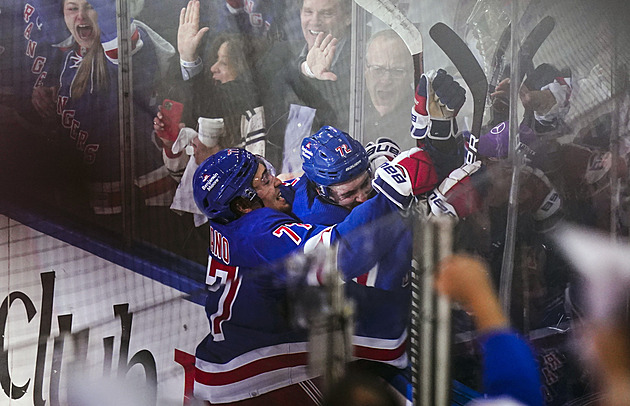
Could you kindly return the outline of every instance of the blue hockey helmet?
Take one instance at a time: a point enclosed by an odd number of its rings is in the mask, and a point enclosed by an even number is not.
[[[365,148],[348,134],[330,126],[323,126],[320,130],[311,136],[303,139],[301,146],[301,153],[303,161],[302,167],[308,179],[316,184],[318,193],[324,197],[329,197],[328,187],[354,179],[369,169],[369,161]]]
[[[245,150],[237,148],[231,148],[220,151],[206,159],[196,170],[193,179],[193,193],[195,202],[199,209],[210,219],[224,223],[234,220],[238,217],[230,208],[230,203],[237,197],[242,197],[251,201],[257,197],[256,191],[251,185],[258,168],[259,161],[256,156]]]

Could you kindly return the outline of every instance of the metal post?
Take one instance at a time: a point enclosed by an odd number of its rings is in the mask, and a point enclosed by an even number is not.
[[[352,22],[351,45],[351,75],[350,82],[351,86],[350,93],[349,130],[350,134],[361,143],[363,143],[363,123],[364,77],[365,56],[366,44],[366,11],[354,2],[352,2]]]
[[[613,21],[614,26],[613,31],[613,46],[611,84],[611,95],[613,106],[610,139],[611,164],[610,179],[611,208],[610,213],[610,227],[611,239],[616,240],[618,237],[619,213],[619,209],[621,201],[621,181],[617,173],[620,159],[619,152],[619,146],[622,134],[620,126],[621,110],[624,98],[628,89],[627,67],[619,57],[624,45],[622,42],[627,32],[627,28],[620,28],[626,25],[623,19],[624,13],[620,12]],[[617,1],[617,10],[624,10],[625,8],[621,1]]]
[[[417,202],[413,211],[413,257],[410,287],[411,291],[410,319],[409,328],[409,355],[411,368],[412,396],[413,405],[422,405],[422,400],[427,388],[422,386],[425,382],[422,378],[425,374],[422,370],[423,361],[427,356],[422,350],[422,342],[426,339],[422,336],[424,320],[430,315],[424,313],[425,306],[422,300],[423,296],[423,264],[422,260],[423,246],[423,240],[422,231],[424,223],[421,219],[421,214]]]
[[[522,163],[521,154],[517,151],[519,122],[518,114],[520,79],[519,66],[519,26],[518,22],[519,0],[513,0],[511,8],[511,59],[510,82],[509,145],[509,159],[513,164],[512,181],[508,203],[508,208],[505,246],[501,271],[499,295],[504,313],[510,315],[510,298],[512,287],[517,217],[518,211],[518,198],[520,174]]]
[[[414,213],[414,268],[412,276],[412,297],[410,331],[410,352],[413,392],[413,402],[415,406],[431,405],[446,406],[450,404],[451,382],[451,360],[450,356],[451,346],[451,309],[448,299],[437,295],[433,287],[435,275],[434,273],[437,262],[452,253],[453,237],[452,238],[453,222],[450,218],[438,218],[425,219],[417,209]]]
[[[434,352],[434,336],[435,310],[432,272],[431,271],[435,265],[434,260],[434,256],[435,250],[432,230],[429,222],[425,221],[422,225],[422,277],[422,316],[420,350],[421,348],[420,381],[420,401],[416,406],[434,404],[434,376],[433,372]]]
[[[442,406],[447,406],[450,404],[451,360],[451,309],[450,302],[447,297],[437,294],[435,340],[435,405]],[[438,261],[443,259],[452,254],[453,244],[453,219],[449,217],[435,219],[433,226],[437,241],[436,247],[437,247],[436,257]],[[434,278],[435,278],[435,272],[432,272]]]
[[[328,335],[327,356],[325,374],[325,388],[329,388],[343,376],[345,372],[345,366],[350,361],[352,353],[351,338],[352,312],[346,301],[344,291],[344,285],[339,275],[337,267],[337,256],[338,250],[336,245],[335,247],[327,250],[325,267],[328,269],[327,275],[328,275],[326,286],[330,309],[327,319]]]
[[[119,116],[120,157],[123,230],[123,238],[126,245],[130,245],[134,238],[135,222],[134,201],[135,201],[133,181],[135,179],[133,149],[134,142],[132,65],[130,35],[130,22],[128,4],[128,0],[116,0],[118,45],[118,94]]]

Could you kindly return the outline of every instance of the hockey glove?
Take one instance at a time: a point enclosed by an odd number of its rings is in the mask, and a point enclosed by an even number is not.
[[[451,216],[455,218],[463,218],[479,210],[481,206],[481,196],[470,180],[470,176],[479,170],[481,163],[479,160],[471,164],[466,164],[450,173],[448,177],[431,193],[428,199],[432,214],[438,217],[443,216]]]
[[[404,168],[394,165],[389,162],[384,162],[375,172],[375,176],[372,183],[373,188],[386,197],[401,209],[405,209],[409,207],[413,200],[411,182]]]
[[[399,154],[391,163],[404,168],[411,183],[413,195],[417,196],[432,190],[437,184],[438,180],[437,173],[429,154],[424,149],[418,148],[413,148]]]
[[[376,169],[384,163],[391,161],[400,153],[400,149],[396,143],[390,139],[385,137],[380,137],[374,142],[370,141],[365,147],[370,165],[372,173],[375,173]]]
[[[443,68],[436,71],[429,71],[421,76],[415,95],[414,106],[411,112],[411,137],[418,139],[429,138],[439,140],[445,140],[455,136],[457,129],[455,117],[465,102],[465,89],[457,82]]]
[[[399,207],[404,208],[408,207],[412,201],[412,196],[420,195],[434,188],[437,181],[437,175],[430,158],[427,152],[419,148],[413,148],[400,154],[390,162],[386,162],[375,170],[375,178],[373,182],[373,187],[386,196]]]

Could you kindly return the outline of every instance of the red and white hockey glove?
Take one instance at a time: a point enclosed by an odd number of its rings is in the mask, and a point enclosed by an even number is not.
[[[421,139],[428,138],[439,140],[445,140],[455,136],[457,132],[457,126],[455,117],[465,102],[465,89],[457,82],[443,68],[436,71],[430,71],[423,74],[420,79],[415,95],[414,106],[411,111],[411,138]]]
[[[413,196],[417,196],[430,191],[437,185],[438,179],[437,173],[428,152],[423,149],[417,147],[400,153],[391,163],[404,168],[411,183]]]
[[[386,197],[400,208],[405,209],[411,205],[413,199],[411,183],[404,168],[394,165],[390,162],[384,162],[375,172],[375,176],[372,182],[373,188]]]
[[[482,198],[478,191],[471,182],[470,176],[479,170],[481,166],[481,160],[470,164],[465,164],[461,167],[451,172],[447,178],[436,188],[431,193],[428,200],[432,214],[438,217],[443,216],[451,216],[455,218],[464,218],[480,209]]]
[[[400,148],[395,142],[388,138],[384,137],[380,137],[374,142],[370,141],[365,147],[372,173],[375,173],[376,169],[384,163],[392,161],[400,152]]]
[[[429,191],[434,188],[438,179],[437,174],[430,158],[427,152],[419,148],[413,148],[400,154],[393,161],[383,163],[375,172],[375,178],[373,181],[373,187],[388,198],[398,206],[402,208],[406,208],[411,204],[413,196],[420,195]]]

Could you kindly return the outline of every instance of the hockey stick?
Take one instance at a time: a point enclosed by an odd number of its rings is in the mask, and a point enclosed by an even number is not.
[[[480,135],[488,87],[488,83],[484,72],[472,52],[460,37],[449,27],[443,23],[436,23],[429,31],[431,37],[436,43],[445,53],[460,73],[471,92],[473,100],[473,117],[469,142],[465,163],[474,163],[477,159],[477,145]]]
[[[509,315],[510,309],[510,299],[513,275],[514,255],[516,246],[515,231],[517,220],[521,162],[522,157],[516,150],[516,137],[518,125],[516,121],[516,107],[511,107],[510,136],[510,146],[513,153],[509,153],[513,160],[513,171],[509,194],[505,241],[500,278],[499,296],[505,312]],[[534,28],[523,41],[518,52],[518,72],[512,72],[512,81],[518,78],[518,82],[510,84],[511,102],[515,103],[518,99],[518,93],[526,73],[528,76],[534,71],[533,57],[555,26],[555,20],[549,16],[542,19]]]
[[[407,46],[413,58],[415,87],[424,70],[422,57],[423,45],[421,33],[415,25],[389,0],[354,0],[357,4],[382,21],[397,33]]]
[[[508,24],[504,30],[500,38],[492,60],[493,69],[492,74],[489,81],[488,94],[489,95],[494,92],[499,82],[499,78],[503,75],[505,67],[505,53],[510,42],[511,36],[511,24]]]
[[[502,33],[501,37],[499,39],[492,61],[493,70],[489,80],[489,93],[493,93],[501,78],[504,73],[505,67],[505,53],[510,43],[511,35],[511,23],[509,23]],[[518,27],[521,27],[525,16],[528,16],[531,12],[537,8],[541,0],[531,0],[528,4],[521,17]]]
[[[523,41],[519,51],[519,86],[526,74],[529,75],[534,69],[533,58],[542,44],[547,38],[553,30],[555,26],[555,21],[553,17],[547,16],[540,21]]]
[[[499,112],[494,105],[494,103],[503,103],[506,107],[508,103],[500,98],[493,100],[491,95],[494,93],[498,84],[505,74],[506,63],[505,62],[505,53],[510,43],[511,35],[511,22],[504,30],[500,38],[492,60],[492,72],[489,81],[487,99],[487,104],[493,107],[490,110],[490,115],[489,126],[493,127],[503,120]]]

